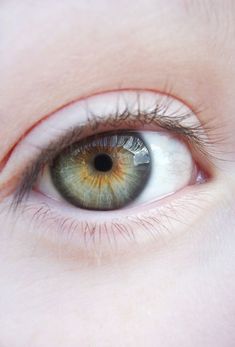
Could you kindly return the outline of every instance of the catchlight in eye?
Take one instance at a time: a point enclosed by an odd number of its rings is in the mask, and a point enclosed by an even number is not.
[[[197,180],[198,170],[187,145],[179,139],[169,133],[162,131],[155,132],[147,131],[136,132],[123,130],[116,132],[107,132],[85,138],[65,148],[47,165],[39,179],[37,186],[40,191],[46,195],[57,200],[63,200],[75,207],[90,210],[104,211],[115,210],[141,203],[154,201],[174,193],[185,186]]]
[[[184,218],[190,195],[194,204],[194,192],[201,191],[195,187],[188,187],[207,182],[210,169],[206,167],[210,162],[212,148],[206,132],[196,115],[184,104],[171,96],[147,91],[115,91],[92,96],[63,108],[35,126],[15,148],[1,177],[20,177],[11,200],[14,211],[29,221],[29,228],[33,227],[53,240],[58,237],[62,240],[66,239],[72,245],[71,239],[80,246],[89,247],[90,242],[109,246],[118,239],[139,240],[145,238],[143,228],[150,231],[149,235],[156,235],[168,227],[172,228],[171,216],[178,219],[180,208]],[[173,194],[187,187],[183,194]],[[19,172],[14,172],[17,166]]]
[[[147,183],[151,170],[151,158],[148,148],[139,134],[127,132],[119,132],[116,134],[103,134],[85,139],[68,147],[55,158],[50,168],[50,173],[55,187],[64,199],[76,206],[82,208],[98,210],[110,210],[122,208],[137,198]]]

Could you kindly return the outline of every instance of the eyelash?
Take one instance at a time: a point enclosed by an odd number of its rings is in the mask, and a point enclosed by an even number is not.
[[[123,218],[120,216],[114,219],[109,219],[105,222],[89,221],[77,221],[77,219],[60,217],[46,204],[41,204],[40,208],[30,205],[24,207],[21,211],[23,215],[30,212],[31,216],[29,226],[29,230],[34,230],[34,225],[40,225],[48,219],[47,226],[42,232],[45,233],[59,245],[65,246],[68,244],[69,246],[73,245],[75,250],[77,245],[85,245],[84,251],[86,255],[98,256],[102,256],[115,253],[115,251],[119,251],[119,247],[122,242],[127,246],[129,242],[138,246],[139,240],[141,240],[145,230],[148,235],[148,239],[164,243],[169,236],[172,237],[172,231],[171,222],[182,224],[186,224],[185,219],[185,206],[187,203],[187,213],[191,214],[192,220],[195,214],[195,209],[202,210],[201,202],[207,203],[213,198],[203,190],[190,193],[180,197],[173,202],[169,203],[164,207],[159,206],[155,209],[150,210],[147,215],[144,213],[137,215],[126,216]],[[106,253],[104,245],[107,241],[108,247],[108,253]],[[54,230],[53,225],[56,225],[56,232],[51,232]],[[138,234],[138,227],[141,227],[141,233]],[[103,247],[99,248],[101,242]],[[80,247],[80,256],[82,250]],[[130,255],[130,250],[127,251]]]
[[[137,113],[130,113],[127,107],[122,113],[117,109],[115,115],[112,114],[104,119],[94,115],[88,119],[87,123],[80,126],[71,128],[63,135],[58,140],[53,142],[46,147],[41,149],[38,158],[27,166],[26,170],[22,173],[20,181],[13,198],[11,207],[16,210],[23,200],[27,199],[27,197],[34,185],[40,172],[46,164],[50,163],[55,158],[57,154],[65,148],[82,139],[89,135],[93,134],[96,129],[96,134],[109,131],[118,131],[123,129],[128,130],[139,130],[148,127],[152,130],[156,129],[164,131],[168,130],[178,136],[192,148],[201,154],[206,161],[211,164],[213,159],[212,148],[214,143],[209,139],[208,134],[212,129],[205,124],[199,124],[187,126],[181,124],[189,118],[190,118],[193,112],[174,115],[172,117],[163,115],[167,112],[170,105],[170,100],[166,99],[161,105],[157,101],[154,108],[149,112],[142,112],[138,106]]]
[[[117,105],[115,112],[108,114],[104,118],[87,110],[87,121],[79,126],[72,127],[62,133],[59,138],[50,142],[46,147],[36,147],[39,152],[36,159],[28,161],[25,168],[19,173],[15,187],[6,208],[7,214],[11,211],[15,212],[15,226],[22,217],[28,230],[36,231],[41,235],[45,234],[58,244],[73,246],[77,244],[81,252],[84,245],[86,257],[91,250],[92,258],[96,251],[103,253],[103,247],[99,247],[100,242],[108,244],[108,252],[119,248],[119,242],[125,241],[126,243],[133,242],[137,245],[140,238],[142,240],[143,234],[147,234],[146,239],[157,239],[161,243],[161,238],[172,234],[172,228],[171,221],[174,221],[173,230],[176,223],[185,224],[185,206],[187,206],[187,213],[192,213],[192,220],[195,214],[195,208],[201,209],[201,202],[207,203],[211,198],[204,189],[204,185],[184,189],[184,194],[177,193],[173,200],[168,197],[164,198],[164,203],[146,204],[147,208],[141,213],[133,207],[130,213],[125,210],[115,211],[115,215],[109,212],[99,212],[100,219],[94,218],[90,211],[83,210],[81,217],[77,216],[77,210],[73,206],[68,215],[64,209],[68,208],[55,201],[55,209],[47,200],[40,198],[39,193],[34,188],[39,175],[45,166],[53,162],[54,158],[64,149],[78,141],[93,135],[108,132],[117,132],[122,130],[139,131],[147,130],[156,131],[168,131],[182,140],[190,149],[197,165],[206,172],[206,179],[210,179],[216,156],[214,149],[219,140],[216,129],[208,123],[191,122],[199,112],[191,111],[183,112],[179,110],[170,114],[169,108],[173,97],[165,95],[159,100],[159,95],[150,111],[143,111],[138,102],[136,112],[130,112],[128,105],[121,111]]]

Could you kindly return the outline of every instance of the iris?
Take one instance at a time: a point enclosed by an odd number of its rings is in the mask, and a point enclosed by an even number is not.
[[[64,199],[76,206],[81,208],[93,210],[112,210],[121,208],[129,204],[137,198],[143,190],[148,181],[151,171],[151,158],[150,153],[140,134],[133,132],[124,131],[116,133],[106,133],[90,137],[75,143],[62,151],[54,160],[50,168],[51,177],[55,187]]]

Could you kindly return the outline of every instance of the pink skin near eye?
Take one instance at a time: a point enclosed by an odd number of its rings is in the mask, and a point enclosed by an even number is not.
[[[140,196],[125,208],[108,212],[94,211],[87,211],[73,206],[65,201],[52,182],[46,165],[38,176],[37,182],[25,201],[22,201],[24,220],[29,220],[29,224],[34,228],[51,239],[59,238],[66,243],[71,243],[73,247],[86,248],[95,248],[98,241],[102,250],[109,250],[110,244],[123,245],[127,241],[144,242],[156,234],[161,233],[166,221],[174,217],[174,206],[182,204],[182,209],[192,188],[188,187],[185,193],[174,193],[190,184],[204,183],[204,175],[193,161],[192,155],[188,146],[179,139],[172,129],[164,130],[164,124],[170,124],[177,121],[179,126],[185,129],[198,128],[200,124],[196,116],[181,102],[167,95],[144,91],[120,91],[100,94],[75,103],[59,111],[43,122],[36,126],[16,148],[6,167],[7,175],[12,169],[12,164],[21,167],[21,157],[27,158],[28,162],[40,155],[40,151],[44,148],[50,147],[52,142],[65,135],[67,131],[74,128],[73,137],[78,131],[79,138],[86,138],[86,132],[81,132],[92,119],[97,118],[97,126],[101,123],[104,129],[112,130],[112,118],[119,119],[120,128],[132,127],[141,133],[151,153],[152,172],[149,180]],[[140,225],[145,225],[146,233],[138,232]],[[32,179],[26,175],[25,184]],[[88,128],[91,135],[95,131]],[[73,142],[66,145],[72,144],[75,140],[68,139]],[[45,160],[43,165],[48,164]],[[147,119],[151,116],[151,120]]]

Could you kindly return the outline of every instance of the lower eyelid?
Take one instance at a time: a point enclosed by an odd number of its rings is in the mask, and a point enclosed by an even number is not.
[[[207,188],[210,183],[201,185],[189,186],[175,194],[167,197],[159,201],[145,204],[140,208],[124,209],[119,211],[99,213],[99,218],[92,216],[92,212],[88,211],[82,211],[79,217],[76,207],[72,215],[70,206],[67,210],[61,202],[52,204],[46,197],[40,197],[41,203],[38,202],[38,193],[32,194],[25,204],[18,208],[16,212],[17,222],[23,223],[28,232],[41,240],[46,240],[58,246],[63,244],[63,248],[71,250],[72,249],[79,253],[83,253],[87,256],[97,256],[97,251],[99,255],[111,254],[124,251],[129,252],[135,246],[151,245],[157,243],[161,244],[165,238],[173,238],[187,229],[198,217],[213,200],[212,195]]]
[[[31,191],[32,185],[28,191],[29,196],[18,205],[16,213],[16,217],[31,234],[40,239],[44,239],[56,245],[64,245],[86,254],[107,253],[118,250],[129,252],[135,244],[144,244],[151,245],[153,240],[159,243],[167,237],[173,237],[187,228],[197,217],[203,209],[210,197],[204,192],[207,192],[207,183],[202,185],[189,186],[177,192],[173,192],[157,201],[147,202],[134,208],[130,205],[126,208],[117,211],[96,213],[75,208],[60,199],[55,200],[38,192],[36,186],[36,191]],[[62,134],[62,129],[56,129],[54,123],[58,126],[58,116],[65,130],[67,126],[63,120],[68,120],[64,109],[61,113],[53,116],[47,122],[40,124],[39,129],[34,129],[19,147],[12,159],[13,164],[4,175],[10,177],[9,171],[15,173],[15,166],[19,169],[18,161],[25,167],[26,158],[30,156],[37,157],[41,144],[37,143],[40,133],[45,137],[45,143],[50,140],[52,134],[55,138]],[[71,124],[77,124],[77,120],[72,110],[77,110],[74,104],[70,111]],[[186,119],[191,125],[195,121],[194,116]],[[152,94],[151,99],[155,101],[156,96]],[[168,110],[169,114],[174,118],[172,111]],[[28,180],[28,176],[26,176],[25,184]],[[135,100],[137,94],[133,94]],[[174,102],[170,105],[174,108]],[[84,111],[84,118],[87,113]]]

